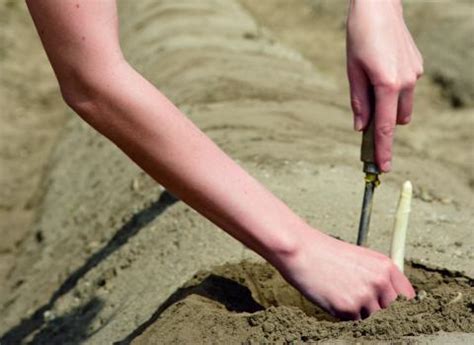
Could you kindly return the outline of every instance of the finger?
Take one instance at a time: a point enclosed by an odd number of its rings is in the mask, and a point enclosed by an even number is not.
[[[398,102],[397,119],[397,124],[402,125],[408,124],[411,120],[412,110],[413,112],[414,91],[414,87],[410,87],[410,88],[403,90],[400,94]]]
[[[379,303],[381,307],[381,308],[385,309],[386,308],[397,298],[398,294],[392,285],[387,286],[385,289],[379,297]]]
[[[351,303],[351,301],[347,300],[340,306],[334,306],[334,305],[328,309],[331,314],[341,320],[347,321],[350,320],[360,320],[361,318],[359,311],[360,311],[360,307],[354,303]]]
[[[355,310],[345,309],[340,309],[332,307],[327,309],[328,310],[330,314],[339,319],[344,321],[355,320],[359,320],[361,319],[360,314],[359,312]]]
[[[391,279],[392,285],[397,295],[402,295],[409,299],[414,298],[416,294],[414,289],[407,277],[395,267],[394,268],[391,274]]]
[[[396,122],[399,92],[395,88],[389,87],[377,87],[375,90],[375,132],[374,136],[375,140],[375,159],[378,166],[382,172],[387,172],[391,169],[392,147],[394,133]]]
[[[366,306],[362,307],[360,314],[362,319],[368,318],[369,316],[378,311],[381,310],[381,307],[378,301],[373,299],[373,300],[370,301]]]
[[[369,122],[371,111],[371,85],[367,76],[361,66],[354,64],[349,64],[348,69],[348,74],[350,86],[351,104],[354,116],[354,130],[360,131],[366,128]]]
[[[360,320],[361,318],[361,317],[360,313],[354,312],[339,312],[334,315],[341,320],[345,321]]]

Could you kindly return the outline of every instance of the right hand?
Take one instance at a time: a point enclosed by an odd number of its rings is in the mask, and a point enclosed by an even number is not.
[[[360,247],[338,240],[314,230],[310,229],[302,240],[302,245],[292,257],[280,261],[277,268],[287,281],[299,290],[306,298],[320,306],[334,316],[344,320],[355,320],[362,319],[379,310],[388,307],[400,294],[410,299],[415,296],[415,291],[410,283],[389,258],[379,253],[366,248]]]
[[[371,120],[375,122],[375,160],[382,172],[387,172],[391,169],[392,145],[396,123],[402,125],[410,122],[413,106],[415,85],[417,80],[423,73],[423,64],[422,57],[404,21],[401,0],[367,1],[361,1],[355,0],[350,2],[347,24],[347,69],[350,86],[351,100],[354,116],[354,128],[359,131],[366,129]]]

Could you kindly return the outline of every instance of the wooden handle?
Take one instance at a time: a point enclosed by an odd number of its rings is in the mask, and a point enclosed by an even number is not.
[[[375,121],[371,120],[368,126],[363,133],[362,139],[361,150],[361,160],[365,163],[375,163],[375,150],[374,127],[374,122]]]

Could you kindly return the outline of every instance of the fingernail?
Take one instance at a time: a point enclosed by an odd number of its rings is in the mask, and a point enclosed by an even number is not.
[[[356,131],[361,131],[363,129],[363,125],[362,120],[360,117],[355,117],[354,120],[354,127]]]
[[[381,167],[382,171],[387,172],[391,170],[391,163],[392,162],[388,161],[384,163],[383,163]]]

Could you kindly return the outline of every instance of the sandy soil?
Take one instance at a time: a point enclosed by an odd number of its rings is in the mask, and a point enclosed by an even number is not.
[[[473,281],[461,275],[451,275],[446,272],[429,271],[421,267],[407,266],[407,273],[418,292],[418,298],[414,302],[403,300],[398,301],[385,310],[362,322],[341,322],[332,318],[314,306],[284,281],[277,271],[267,264],[258,264],[243,262],[237,265],[227,265],[217,268],[210,272],[200,272],[168,299],[154,316],[155,322],[137,339],[136,344],[162,343],[167,344],[190,344],[195,339],[202,339],[204,343],[249,344],[274,343],[286,343],[295,344],[300,341],[313,342],[325,340],[354,340],[360,338],[367,340],[393,340],[407,335],[412,337],[440,332],[474,332],[474,296]]]
[[[59,130],[64,124],[66,119],[65,107],[58,92],[56,80],[48,63],[23,2],[1,0],[0,5],[0,159],[0,231],[2,238],[0,245],[0,295],[4,296],[9,292],[2,290],[5,286],[4,281],[8,280],[19,246],[28,234],[41,196],[41,181],[48,158]]]
[[[406,14],[427,61],[427,76],[420,84],[413,125],[398,129],[393,172],[385,177],[377,193],[369,242],[371,247],[386,253],[400,184],[410,178],[416,189],[406,257],[417,267],[410,271],[417,286],[429,293],[423,301],[397,303],[392,309],[359,323],[335,323],[319,313],[311,314],[312,307],[290,292],[274,304],[265,297],[266,287],[256,290],[241,267],[255,267],[253,281],[264,282],[274,276],[268,266],[243,262],[261,263],[261,259],[164,191],[134,165],[122,153],[75,117],[62,126],[65,114],[51,72],[37,42],[23,6],[3,2],[2,34],[10,45],[2,59],[2,103],[6,104],[1,120],[12,136],[1,136],[2,183],[13,189],[10,195],[1,195],[2,225],[7,223],[5,256],[0,303],[2,344],[130,343],[185,342],[192,337],[196,343],[228,342],[305,342],[317,339],[370,342],[376,339],[448,343],[472,342],[472,302],[474,202],[472,87],[474,77],[465,70],[472,58],[472,3],[458,1],[455,5],[423,4],[430,16],[422,17],[419,3],[409,2]],[[226,151],[311,224],[347,241],[354,241],[363,185],[358,154],[360,135],[352,131],[344,71],[343,2],[323,1],[248,1],[222,1],[210,0],[182,2],[120,1],[122,44],[130,62],[170,97],[180,108]],[[6,152],[24,144],[35,158],[27,159]],[[213,272],[214,278],[204,287],[193,278],[197,272]],[[25,130],[42,128],[48,138],[35,141],[36,132],[25,135]],[[59,126],[63,129],[50,160],[46,160]],[[23,91],[34,82],[35,92],[31,99]],[[17,109],[26,108],[24,122],[17,120]],[[20,210],[27,220],[17,223],[14,210]],[[183,286],[191,292],[179,301],[172,300],[182,293]],[[15,39],[14,30],[24,32],[25,42]],[[38,113],[54,120],[38,124]],[[433,314],[430,327],[424,317],[427,312]],[[281,291],[293,291],[280,280]],[[229,272],[214,268],[228,264]],[[23,206],[35,195],[31,208]],[[234,296],[222,295],[223,288]],[[37,217],[29,228],[34,211]],[[445,276],[435,272],[442,267]]]

